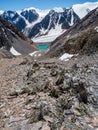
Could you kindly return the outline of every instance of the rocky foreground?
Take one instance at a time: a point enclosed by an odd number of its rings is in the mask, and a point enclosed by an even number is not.
[[[50,59],[39,61],[35,61],[30,57],[22,57],[22,56],[15,58],[10,59],[4,58],[0,59],[0,130],[98,130],[98,54],[94,54],[89,56],[83,56],[73,57],[70,61],[62,62],[56,59]]]

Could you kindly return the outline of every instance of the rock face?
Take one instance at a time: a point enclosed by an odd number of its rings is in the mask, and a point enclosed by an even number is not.
[[[71,54],[77,53],[81,53],[82,51],[82,55],[84,53],[89,53],[87,54],[91,53],[96,52],[98,48],[97,43],[98,45],[98,38],[97,40],[98,34],[98,33],[96,29],[96,28],[98,24],[98,8],[97,8],[92,11],[86,16],[78,23],[72,27],[62,35],[59,37],[53,42],[52,43],[51,48],[47,55],[48,56],[52,57],[61,55],[66,52],[69,53],[73,53]]]
[[[79,56],[76,58],[73,57],[70,61],[64,62],[54,59],[50,59],[39,61],[35,61],[30,57],[19,57],[12,59],[0,59],[0,81],[1,85],[0,90],[0,98],[1,96],[0,105],[0,129],[14,129],[19,130],[17,129],[26,130],[50,130],[65,129],[70,130],[75,129],[96,129],[98,126],[98,84],[97,80],[98,74],[98,54],[94,54],[89,56],[85,55]]]
[[[16,26],[19,28],[17,29],[23,30],[21,29],[25,28],[26,24],[24,20],[19,16],[17,12],[11,11],[4,11],[2,15],[1,13],[1,17],[2,17],[8,21],[10,21],[12,24],[12,21],[15,25],[16,23]],[[17,22],[18,23],[15,22],[16,20]]]
[[[5,20],[0,17],[0,48],[4,48],[9,51],[10,51],[11,47],[12,47],[20,53],[23,54],[27,54],[33,52],[35,50],[37,50],[36,46],[34,45],[32,41],[23,35],[23,33],[22,33],[13,25],[9,22]]]
[[[38,18],[39,17],[38,13],[34,10],[24,10],[26,11],[22,11],[21,14],[26,20],[28,20],[29,23],[35,22]]]

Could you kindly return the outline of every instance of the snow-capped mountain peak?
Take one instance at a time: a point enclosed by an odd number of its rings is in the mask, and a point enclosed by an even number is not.
[[[76,4],[72,6],[73,9],[80,18],[82,18],[86,15],[89,14],[87,13],[94,9],[98,7],[98,2],[85,2],[87,3],[80,4]]]
[[[44,17],[48,14],[50,10],[49,9],[45,10],[37,9],[39,8],[29,7],[31,8],[27,8],[20,10],[16,11],[20,14],[21,14],[21,12],[27,11],[31,11],[31,10],[36,12],[40,17]]]
[[[43,10],[32,7],[28,8],[27,8],[20,10],[16,11],[20,16],[21,17],[23,18],[26,24],[25,30],[26,30],[27,32],[28,28],[32,28],[35,24],[41,22],[42,19],[48,14],[50,10],[46,9],[48,10]],[[23,31],[24,33],[24,30]]]
[[[4,13],[4,11],[2,10],[0,10],[0,15]]]
[[[75,23],[77,23],[79,20],[79,18],[72,9],[73,8],[69,9],[58,7],[56,7],[52,9],[42,10],[32,7],[31,8],[27,8],[22,10],[14,11],[6,12],[6,14],[4,10],[4,12],[1,16],[7,20],[15,24],[25,35],[30,37],[31,38],[38,37],[44,35],[50,36],[54,34],[55,36],[55,38],[61,34],[67,29]]]
[[[0,11],[0,16],[1,16],[7,20],[15,24],[17,28],[21,31],[27,36],[34,39],[35,38],[37,38],[43,36],[48,37],[46,36],[56,35],[56,37],[60,35],[62,33],[68,29],[74,24],[79,22],[81,18],[82,18],[92,10],[97,7],[98,7],[98,2],[89,2],[82,4],[78,4],[74,5],[70,8],[67,8],[55,7],[52,9],[43,10],[32,7],[30,8],[26,8],[21,10],[15,11]]]
[[[55,7],[52,9],[56,12],[61,13],[59,12],[64,12],[64,9],[61,7]]]
[[[39,15],[40,17],[44,17],[48,14],[50,10],[49,9],[45,10],[36,9],[36,11]]]

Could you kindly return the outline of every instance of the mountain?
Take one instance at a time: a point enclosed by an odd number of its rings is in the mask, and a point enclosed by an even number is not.
[[[15,11],[2,11],[1,9],[0,14],[0,16],[7,20],[8,21],[14,24],[20,31],[24,31],[26,27],[27,28],[31,28],[37,23],[41,21],[49,11],[48,10],[44,11],[37,9],[33,8],[30,8],[21,10]]]
[[[27,36],[33,40],[35,42],[49,42],[54,40],[60,35],[66,31],[68,29],[74,24],[78,23],[80,20],[82,18],[92,10],[97,7],[98,7],[98,2],[89,2],[82,4],[78,4],[74,5],[70,8],[69,9],[63,8],[59,8],[61,7],[51,9],[43,10],[38,9],[31,7],[33,8],[29,8],[16,11],[0,11],[0,16],[14,24],[15,26]]]
[[[31,30],[29,34],[30,39],[31,38],[35,36],[38,37],[36,36],[40,36],[44,34],[45,35],[51,33],[51,35],[55,34],[50,32],[55,32],[56,29],[56,31],[58,30],[59,32],[56,32],[59,34],[63,32],[63,31],[68,29],[71,26],[76,23],[79,22],[80,19],[79,18],[75,13],[72,8],[70,9],[64,9],[64,11],[62,12],[56,12],[55,10],[51,10],[44,18],[41,22],[36,24]]]
[[[51,10],[46,10],[44,11],[33,8],[28,8],[30,9],[26,9],[18,11],[0,11],[0,16],[14,24],[15,26],[27,36],[30,36],[28,37],[32,38],[48,34],[54,34],[56,32],[60,32],[56,34],[57,36],[61,34],[71,26],[76,23],[80,20],[78,16],[74,11],[72,8],[68,9],[59,8],[55,8]]]
[[[33,52],[34,50],[38,50],[37,49],[33,42],[28,38],[23,35],[23,33],[18,30],[14,25],[0,17],[0,47],[1,49],[5,49],[11,52],[12,53],[17,54],[15,55],[23,54],[27,54]]]
[[[84,53],[91,54],[97,51],[98,51],[98,6],[97,8],[93,10],[89,13],[82,19],[81,20],[80,22],[75,25],[72,26],[72,27],[59,37],[53,42],[52,43],[50,47],[50,51],[47,54],[47,56],[52,57],[56,57],[61,55],[65,53],[65,52],[68,53],[75,54],[79,53],[84,54]]]

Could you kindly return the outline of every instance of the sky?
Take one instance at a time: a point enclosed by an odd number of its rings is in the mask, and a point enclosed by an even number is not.
[[[97,2],[98,0],[87,0],[89,1],[85,0],[0,0],[0,10],[18,10],[26,8],[33,7],[41,9],[50,9],[54,7],[70,7],[74,4],[77,4],[87,2]]]

